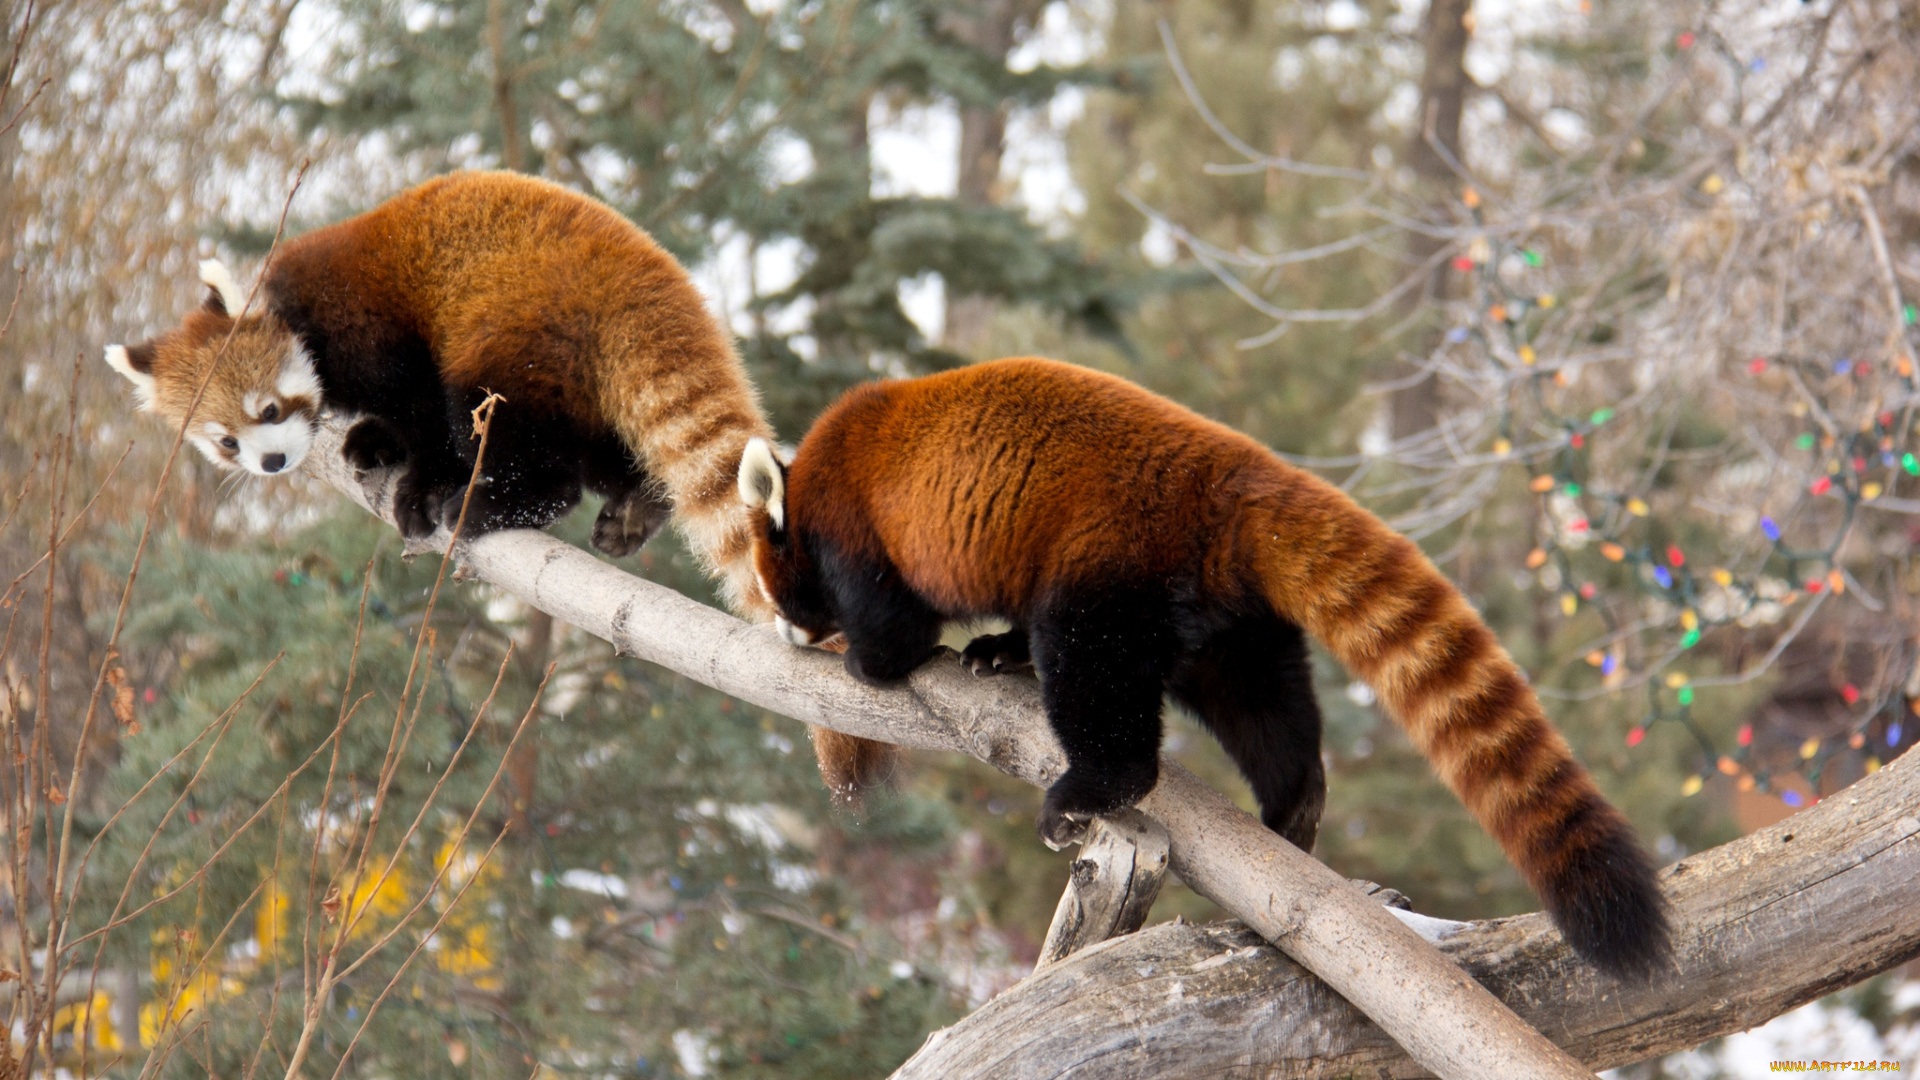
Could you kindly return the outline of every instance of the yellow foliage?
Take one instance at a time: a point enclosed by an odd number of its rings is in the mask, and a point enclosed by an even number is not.
[[[56,1036],[65,1033],[84,1034],[91,1046],[104,1051],[116,1052],[125,1048],[121,1035],[112,1023],[112,999],[104,992],[95,992],[87,1002],[75,1002],[59,1007],[52,1018],[51,1033]]]
[[[262,960],[270,960],[277,952],[281,942],[287,937],[290,905],[290,899],[278,890],[277,883],[270,881],[263,890],[255,917],[255,936]]]
[[[168,1028],[179,1024],[199,1009],[215,1006],[242,993],[246,987],[236,979],[223,977],[217,972],[202,970],[199,974],[183,983],[168,986],[163,999],[142,1004],[139,1014],[139,1036],[143,1048],[151,1048],[157,1045]]]

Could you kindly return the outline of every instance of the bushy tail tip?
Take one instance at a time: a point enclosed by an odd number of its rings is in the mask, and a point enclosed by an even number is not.
[[[820,774],[837,802],[857,805],[865,794],[884,786],[892,779],[897,763],[898,749],[892,745],[849,735],[822,727],[810,727]]]
[[[1539,889],[1551,917],[1575,952],[1607,974],[1628,982],[1644,982],[1670,963],[1672,949],[1667,902],[1658,885],[1652,864],[1636,843],[1629,824],[1608,806],[1603,820],[1590,823],[1585,836],[1562,852],[1559,869]]]

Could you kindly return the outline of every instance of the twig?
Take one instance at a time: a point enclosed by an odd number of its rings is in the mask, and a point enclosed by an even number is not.
[[[1248,145],[1219,120],[1204,100],[1185,65],[1169,24],[1164,18],[1156,23],[1164,51],[1179,82],[1189,101],[1206,124],[1224,143],[1247,159],[1249,165],[1258,170],[1273,169],[1318,177],[1366,181],[1372,178],[1369,173],[1354,169],[1299,162],[1266,154]],[[1234,167],[1215,167],[1223,172]]]

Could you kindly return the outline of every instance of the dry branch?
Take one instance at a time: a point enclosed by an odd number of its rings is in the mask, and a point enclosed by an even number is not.
[[[902,688],[871,688],[846,677],[836,656],[790,648],[765,627],[754,627],[656,584],[638,579],[546,534],[515,529],[477,538],[457,552],[462,570],[633,654],[741,699],[805,722],[896,745],[963,752],[1038,786],[1060,775],[1065,762],[1045,721],[1036,683],[1028,678],[976,679],[950,659],[924,666]],[[1191,888],[1219,904],[1318,975],[1387,1031],[1413,1058],[1443,1077],[1547,1079],[1591,1076],[1400,921],[1344,879],[1287,843],[1173,761],[1163,761],[1161,782],[1139,807],[1168,831],[1172,867]],[[308,457],[308,468],[387,520],[395,474],[376,473],[359,482],[337,453],[345,424],[334,420]],[[444,531],[420,548],[446,547]]]
[[[1036,971],[1063,960],[1095,944],[1136,932],[1144,923],[1163,885],[1169,857],[1169,839],[1165,830],[1136,809],[1109,818],[1095,819],[1072,865],[1071,874],[1037,958]]]
[[[1594,1069],[1609,1068],[1688,1047],[1743,1029],[1920,954],[1920,763],[1910,754],[1843,792],[1773,827],[1681,861],[1664,872],[1665,886],[1675,905],[1676,969],[1650,986],[1622,987],[1569,958],[1548,921],[1539,914],[1470,924],[1439,946],[1529,1022]],[[895,1078],[1116,1078],[1146,1075],[1315,1078],[1357,1075],[1400,1078],[1428,1075],[1349,1004],[1243,926],[1166,924],[1096,946],[1037,973],[932,1040]]]

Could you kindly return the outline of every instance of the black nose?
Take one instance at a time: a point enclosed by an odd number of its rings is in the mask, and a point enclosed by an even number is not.
[[[282,453],[266,454],[261,460],[261,466],[264,472],[271,473],[278,472],[286,466],[286,456]]]

